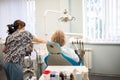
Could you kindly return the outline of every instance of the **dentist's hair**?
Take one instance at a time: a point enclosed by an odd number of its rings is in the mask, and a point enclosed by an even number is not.
[[[15,20],[13,24],[9,24],[7,25],[8,29],[8,34],[11,34],[16,31],[19,27],[19,26],[24,27],[26,26],[24,25],[26,25],[24,21],[19,20]]]

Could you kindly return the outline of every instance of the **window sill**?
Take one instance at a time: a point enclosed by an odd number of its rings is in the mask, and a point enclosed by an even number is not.
[[[120,44],[120,41],[84,41],[85,44]]]

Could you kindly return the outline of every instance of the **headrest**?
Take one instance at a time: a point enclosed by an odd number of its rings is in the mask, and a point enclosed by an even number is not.
[[[48,42],[47,44],[47,48],[48,52],[52,54],[53,53],[60,53],[61,52],[61,48],[59,44],[55,42]]]

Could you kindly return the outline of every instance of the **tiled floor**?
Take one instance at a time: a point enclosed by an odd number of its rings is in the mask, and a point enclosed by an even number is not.
[[[115,76],[117,77],[113,76],[109,76],[97,75],[90,74],[89,77],[90,80],[120,80],[120,76]]]

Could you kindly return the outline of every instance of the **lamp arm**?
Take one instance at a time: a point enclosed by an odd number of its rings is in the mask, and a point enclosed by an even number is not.
[[[44,12],[44,16],[46,16],[49,12],[56,13],[62,13],[62,11],[51,10],[47,10]]]
[[[47,14],[51,12],[51,13],[55,13],[60,14],[63,12],[61,11],[51,10],[47,10],[45,11],[43,17],[44,15],[44,24],[45,30],[45,34],[46,40],[48,35],[47,33],[47,29],[46,22],[46,18]]]

